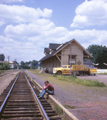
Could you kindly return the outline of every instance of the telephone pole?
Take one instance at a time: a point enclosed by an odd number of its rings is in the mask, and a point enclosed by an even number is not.
[[[8,62],[9,64],[10,57],[9,55],[8,58]]]
[[[72,43],[70,41],[70,77],[71,75],[71,71],[72,73],[71,69],[72,63],[71,64],[72,59],[72,55],[71,51],[72,53],[71,46]]]

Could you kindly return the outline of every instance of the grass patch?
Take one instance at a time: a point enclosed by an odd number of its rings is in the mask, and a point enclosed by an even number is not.
[[[25,74],[30,81],[31,79],[28,74]]]
[[[55,77],[59,80],[63,81],[67,81],[72,82],[86,86],[99,87],[106,87],[106,85],[102,82],[97,81],[93,80],[84,80],[86,79],[82,80],[76,77],[70,76],[57,75],[53,75],[53,77]]]
[[[63,106],[66,108],[75,109],[75,106],[71,106],[66,104]]]
[[[63,111],[61,107],[57,105],[56,104],[55,109],[56,113],[60,115],[61,114],[63,114]]]
[[[58,75],[54,74],[52,75],[44,73],[40,73],[39,74],[40,70],[28,70],[29,72],[34,74],[40,77],[41,79],[50,81],[51,82],[58,85],[66,85],[70,83],[68,82],[72,83],[85,86],[89,86],[92,87],[90,86],[95,87],[106,87],[106,85],[102,82],[97,81],[93,80],[87,80],[85,79],[83,80],[77,77],[69,76]],[[61,81],[63,82],[60,82]]]

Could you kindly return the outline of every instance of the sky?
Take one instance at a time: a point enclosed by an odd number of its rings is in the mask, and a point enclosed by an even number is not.
[[[107,0],[0,0],[0,54],[4,54],[5,56],[5,60],[7,60],[7,57],[10,56],[10,61],[14,61],[16,59],[18,62],[25,61],[40,60],[44,55],[44,48],[49,46],[49,43],[63,43],[73,39],[73,38],[77,40],[84,48],[86,48],[90,45],[94,44],[107,46]]]

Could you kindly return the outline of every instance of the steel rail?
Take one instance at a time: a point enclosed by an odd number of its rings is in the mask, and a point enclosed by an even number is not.
[[[48,118],[47,114],[44,109],[42,105],[37,96],[30,83],[27,77],[26,78],[26,74],[25,77],[27,80],[33,92],[33,93],[35,96],[40,107],[44,115],[46,120],[49,120],[49,116]]]
[[[19,73],[16,78],[14,82],[7,95],[0,108],[0,114],[1,114],[4,107],[8,99],[13,88],[18,78],[20,73]]]

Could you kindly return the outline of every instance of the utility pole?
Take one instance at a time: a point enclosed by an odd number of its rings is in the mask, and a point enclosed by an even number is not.
[[[14,62],[14,69],[17,69],[18,65],[17,67],[17,59],[15,59]]]
[[[8,62],[9,64],[10,57],[9,55],[8,58]]]
[[[72,43],[70,41],[70,77],[71,75],[71,70],[72,62],[71,64],[72,59],[72,55],[71,51],[72,53],[71,49],[71,45]]]

